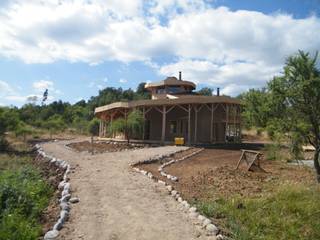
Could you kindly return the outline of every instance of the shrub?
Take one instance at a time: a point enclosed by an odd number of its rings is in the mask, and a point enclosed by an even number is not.
[[[38,222],[40,215],[47,205],[52,192],[52,190],[46,182],[42,178],[39,171],[28,166],[24,166],[17,170],[6,170],[1,172],[0,179],[0,240],[5,239],[37,239],[40,233],[41,228]]]

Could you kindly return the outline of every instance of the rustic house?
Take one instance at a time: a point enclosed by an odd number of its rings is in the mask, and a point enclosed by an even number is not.
[[[239,100],[234,98],[219,95],[219,88],[216,96],[201,96],[194,93],[196,85],[192,82],[182,80],[180,71],[178,80],[176,77],[169,77],[162,81],[153,83],[146,83],[145,88],[151,92],[152,99],[148,100],[141,100],[125,102],[118,102],[95,108],[95,114],[100,120],[100,131],[99,136],[102,138],[108,138],[112,137],[108,130],[107,126],[119,117],[126,117],[132,109],[139,109],[143,114],[145,121],[143,129],[143,133],[138,139],[147,142],[173,142],[175,137],[183,137],[187,144],[201,144],[220,143],[240,141],[241,125],[240,110],[241,112],[241,105]]]

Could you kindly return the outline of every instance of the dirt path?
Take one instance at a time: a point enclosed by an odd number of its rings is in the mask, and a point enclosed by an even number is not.
[[[177,151],[177,147],[169,147],[149,148],[130,151],[98,154],[93,156],[87,153],[77,153],[64,147],[65,142],[56,142],[54,143],[48,143],[43,145],[44,150],[54,156],[68,161],[71,165],[76,168],[75,172],[70,175],[73,195],[80,197],[80,203],[72,206],[71,217],[63,230],[61,239],[72,240],[78,239],[93,240],[159,240],[174,240],[209,239],[207,236],[201,235],[196,226],[191,223],[186,214],[181,211],[177,203],[159,186],[146,177],[131,170],[128,164],[145,159],[157,154]]]

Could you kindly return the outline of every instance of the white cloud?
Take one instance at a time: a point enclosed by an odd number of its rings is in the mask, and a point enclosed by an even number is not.
[[[118,1],[114,0],[77,0],[53,0],[45,1],[37,0],[27,1],[17,0],[11,3],[7,3],[0,11],[0,55],[10,58],[18,58],[27,63],[48,63],[60,60],[66,60],[72,62],[86,62],[90,64],[98,64],[104,61],[113,60],[124,62],[137,61],[142,61],[164,75],[176,75],[179,70],[183,70],[183,75],[189,80],[212,85],[219,85],[231,94],[236,92],[235,84],[248,87],[261,86],[272,76],[279,71],[284,62],[285,58],[299,49],[313,52],[320,49],[320,19],[314,15],[304,19],[295,19],[291,16],[284,13],[277,13],[269,15],[254,11],[232,11],[225,7],[213,8],[208,6],[207,1],[197,0],[154,0],[146,2],[139,0]],[[165,64],[156,61],[162,58],[169,59]]]
[[[123,83],[127,83],[128,82],[127,79],[122,78],[118,80],[120,81],[118,82]]]
[[[0,97],[1,97],[15,93],[14,92],[13,88],[7,83],[8,82],[3,81],[0,80]]]
[[[50,90],[54,90],[54,83],[52,81],[46,80],[38,80],[40,81],[33,82],[33,88],[37,91],[42,92],[46,90],[46,89]]]

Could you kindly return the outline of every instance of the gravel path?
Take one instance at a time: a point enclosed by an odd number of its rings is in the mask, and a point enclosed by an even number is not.
[[[58,158],[65,160],[75,168],[75,172],[70,174],[73,196],[80,197],[80,203],[72,205],[71,216],[69,221],[61,232],[60,239],[71,240],[79,239],[92,240],[165,240],[214,239],[201,234],[197,226],[193,225],[186,214],[181,211],[177,203],[167,193],[163,188],[144,176],[131,170],[129,164],[159,154],[174,152],[182,148],[170,146],[155,148],[148,148],[129,151],[98,154],[93,156],[87,153],[78,153],[64,147],[65,142],[59,142],[47,143],[43,145],[43,149],[48,153]]]

